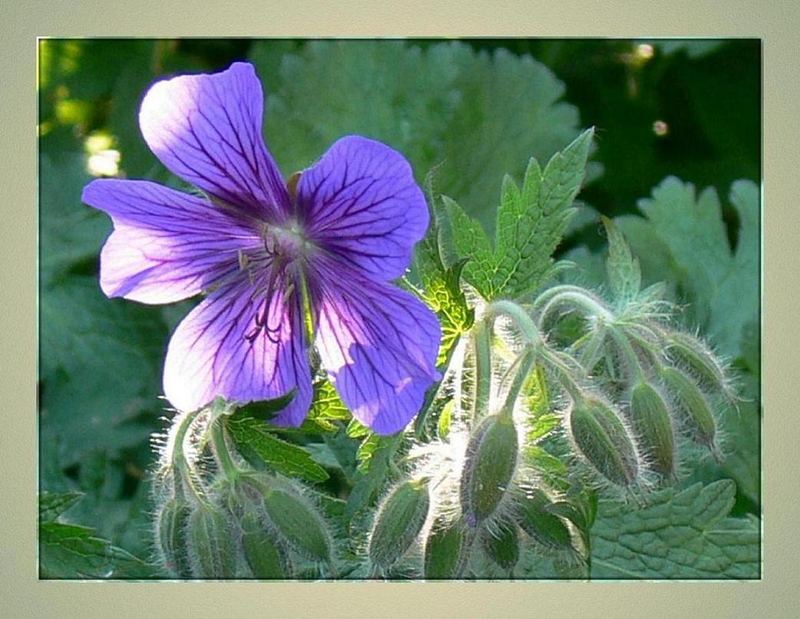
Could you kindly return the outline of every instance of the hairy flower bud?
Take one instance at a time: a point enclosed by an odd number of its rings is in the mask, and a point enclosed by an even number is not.
[[[520,554],[518,530],[516,524],[507,520],[500,520],[491,531],[486,531],[483,537],[483,547],[488,557],[496,564],[503,569],[508,570],[512,570],[518,562]]]
[[[439,518],[434,524],[429,533],[425,542],[424,557],[424,574],[426,579],[450,579],[458,577],[466,557],[466,529],[463,522],[460,518],[450,522],[443,518]]]
[[[678,332],[670,332],[666,339],[668,355],[674,362],[688,371],[702,384],[710,388],[730,395],[724,368],[710,349],[700,340],[687,334]]]
[[[155,523],[157,548],[163,565],[171,575],[183,578],[191,577],[191,569],[188,556],[187,545],[187,526],[192,506],[187,502],[173,497],[164,503],[157,512]]]
[[[595,399],[590,399],[577,403],[569,412],[569,429],[577,449],[600,474],[611,482],[620,486],[628,486],[634,483],[638,474],[638,459],[635,445],[630,434],[614,410],[602,401]]]
[[[264,493],[263,505],[267,516],[277,532],[284,542],[301,555],[311,560],[329,563],[333,562],[333,553],[331,537],[325,522],[318,509],[302,494],[289,486],[278,489],[269,489]]]
[[[516,468],[518,449],[517,431],[510,416],[504,415],[493,415],[484,419],[474,431],[468,443],[465,462],[460,484],[460,502],[467,526],[475,528],[495,514],[508,490]]]
[[[572,550],[572,537],[565,521],[559,516],[546,509],[552,503],[545,492],[537,488],[528,494],[520,503],[520,514],[519,523],[523,530],[538,544],[546,548],[554,550]]]
[[[244,508],[240,521],[242,536],[241,540],[246,562],[254,577],[260,579],[283,579],[290,575],[287,555],[285,550],[277,540],[276,536],[264,523],[255,506],[249,505]]]
[[[665,386],[677,405],[677,409],[681,414],[684,421],[689,428],[695,440],[709,447],[712,452],[716,452],[715,440],[716,434],[716,424],[708,402],[705,396],[696,384],[681,372],[671,367],[663,367],[660,372],[660,376]]]
[[[418,536],[427,517],[430,504],[427,482],[422,481],[408,480],[395,487],[384,501],[377,512],[369,538],[368,555],[372,564],[384,570],[390,567],[405,554]]]
[[[651,385],[645,382],[639,382],[633,388],[630,399],[629,416],[632,427],[638,438],[643,449],[649,460],[650,468],[664,477],[675,478],[677,454],[674,429],[668,408],[661,394]]]
[[[209,503],[198,504],[190,516],[188,521],[189,541],[189,556],[191,561],[193,574],[197,577],[216,579],[231,578],[235,576],[236,562],[236,550],[233,538],[233,531],[223,511],[219,508]]]

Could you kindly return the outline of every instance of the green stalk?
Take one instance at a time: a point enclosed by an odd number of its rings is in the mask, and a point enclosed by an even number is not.
[[[227,443],[223,417],[219,417],[213,421],[210,429],[213,448],[218,461],[225,475],[230,481],[234,481],[241,472],[231,455]]]
[[[176,476],[176,489],[183,488],[182,481],[186,485],[194,496],[200,501],[204,500],[203,492],[199,487],[192,468],[186,457],[184,450],[184,445],[187,433],[198,416],[203,411],[199,410],[189,413],[185,413],[182,418],[178,421],[173,439],[172,452],[170,455],[170,460]]]
[[[623,355],[631,366],[638,381],[644,382],[644,372],[638,357],[626,335],[622,333],[614,327],[610,327],[610,332],[612,337],[618,345]]]
[[[539,321],[540,325],[545,323],[548,315],[551,311],[561,303],[565,302],[570,303],[577,309],[581,310],[587,315],[595,317],[606,323],[611,323],[614,319],[613,315],[600,301],[593,298],[584,292],[580,292],[570,289],[558,293],[551,297],[542,310]]]
[[[535,363],[537,357],[533,348],[529,347],[522,351],[519,357],[518,368],[507,393],[505,401],[499,413],[502,416],[511,417],[515,403]]]
[[[498,315],[504,315],[511,319],[523,336],[527,344],[534,347],[543,345],[543,339],[539,330],[529,314],[519,304],[506,300],[499,300],[491,303],[487,308],[485,318],[487,325],[487,329],[491,331],[494,320]]]
[[[491,330],[484,320],[475,324],[473,331],[473,341],[475,357],[475,393],[472,416],[473,421],[477,421],[482,413],[486,411],[489,402],[491,385]]]

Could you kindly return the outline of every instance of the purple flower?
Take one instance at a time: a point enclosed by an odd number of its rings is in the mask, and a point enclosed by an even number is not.
[[[288,426],[302,423],[312,400],[309,331],[312,335],[324,367],[353,416],[381,435],[400,431],[420,409],[426,389],[439,377],[435,365],[441,330],[434,314],[416,298],[388,282],[401,276],[409,265],[414,244],[422,238],[428,226],[428,208],[407,161],[397,152],[381,143],[352,135],[336,141],[318,162],[290,180],[287,186],[262,139],[263,92],[252,65],[237,63],[217,74],[182,76],[156,83],[145,95],[138,118],[145,141],[169,170],[208,194],[207,200],[146,181],[108,179],[94,180],[83,191],[84,202],[109,214],[115,226],[101,253],[101,286],[106,295],[152,304],[171,303],[203,292],[208,296],[179,324],[168,346],[162,383],[167,397],[178,410],[195,410],[219,396],[241,403],[278,397],[296,388],[296,396],[274,421]],[[306,325],[305,309],[310,307],[311,325]]]

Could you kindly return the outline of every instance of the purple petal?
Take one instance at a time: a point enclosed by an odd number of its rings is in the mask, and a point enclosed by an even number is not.
[[[262,139],[263,92],[253,66],[245,63],[234,63],[229,69],[215,74],[184,75],[155,83],[143,98],[139,118],[141,130],[147,144],[168,169],[185,180],[247,213],[280,222],[288,211],[289,202],[283,178]]]
[[[434,314],[420,301],[407,292],[386,283],[372,281],[354,272],[331,269],[332,265],[323,265],[314,284],[318,297],[318,328],[316,341],[323,363],[340,396],[356,418],[379,434],[392,434],[402,429],[419,412],[426,391],[439,376],[435,364],[441,333],[439,324]]]
[[[402,155],[385,145],[362,137],[350,136],[338,140],[315,165],[302,173],[297,187],[297,205],[308,235],[344,264],[354,266],[380,281],[391,280],[401,276],[410,263],[414,244],[424,236],[429,220],[428,209],[423,193],[415,182],[410,165]]]
[[[101,287],[108,297],[121,297],[149,304],[169,303],[193,296],[238,269],[238,256],[240,251],[260,248],[261,242],[257,234],[205,200],[147,181],[100,179],[92,182],[84,188],[82,198],[84,202],[109,214],[114,222],[114,231],[105,243],[101,255]]]
[[[241,403],[280,397],[296,387],[297,393],[292,401],[273,422],[283,425],[299,425],[306,416],[311,400],[311,377],[305,343],[302,318],[296,294],[287,295],[279,288],[269,294],[257,293],[250,282],[244,278],[223,286],[197,306],[178,326],[169,344],[164,369],[164,390],[167,398],[178,410],[195,410],[209,403],[217,396]]]

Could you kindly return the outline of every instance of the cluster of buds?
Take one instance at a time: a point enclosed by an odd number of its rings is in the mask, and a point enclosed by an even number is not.
[[[315,572],[323,566],[334,576],[335,545],[330,526],[308,491],[296,481],[252,468],[231,449],[225,426],[225,417],[232,412],[222,401],[217,401],[204,410],[177,415],[159,449],[161,458],[153,480],[155,511],[154,527],[156,561],[168,575],[183,578],[214,579],[238,578],[287,579]]]
[[[722,400],[735,398],[724,366],[703,342],[670,326],[673,307],[661,299],[659,287],[645,290],[615,307],[582,287],[562,285],[546,290],[528,306],[502,299],[479,308],[472,332],[459,343],[439,391],[449,422],[436,439],[411,450],[412,471],[389,491],[377,510],[369,536],[368,551],[373,575],[388,574],[405,559],[426,579],[464,578],[470,575],[511,574],[524,555],[547,556],[563,566],[586,566],[590,558],[590,529],[596,513],[598,492],[609,491],[614,497],[644,500],[650,489],[677,481],[683,452],[699,444],[720,460],[718,421],[714,414]],[[544,452],[543,445],[562,449],[553,458],[564,466],[561,478],[528,454]],[[548,432],[540,428],[542,414],[558,421]]]

